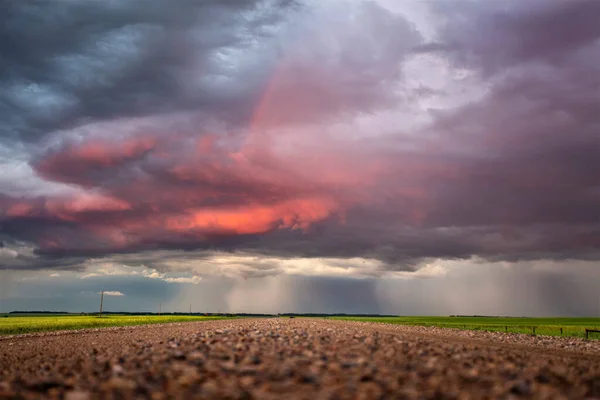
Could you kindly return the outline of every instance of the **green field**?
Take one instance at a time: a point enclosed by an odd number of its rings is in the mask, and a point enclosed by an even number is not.
[[[600,318],[512,318],[490,317],[358,317],[330,317],[333,319],[410,325],[475,330],[480,330],[532,334],[535,326],[535,335],[585,337],[585,329],[591,329],[600,330]],[[600,333],[589,333],[589,339],[600,339]]]
[[[127,326],[151,324],[177,322],[201,321],[221,319],[225,319],[228,317],[214,316],[198,316],[170,315],[158,316],[154,315],[144,316],[116,315],[90,316],[71,315],[23,314],[0,314],[0,335],[7,335],[49,331],[120,326]]]

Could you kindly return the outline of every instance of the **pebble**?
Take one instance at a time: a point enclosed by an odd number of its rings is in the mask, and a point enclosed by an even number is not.
[[[89,392],[85,391],[70,391],[65,394],[65,400],[88,400],[91,398],[91,394]]]

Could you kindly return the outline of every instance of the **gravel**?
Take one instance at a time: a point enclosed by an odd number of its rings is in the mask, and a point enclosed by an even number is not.
[[[570,338],[536,337],[521,335],[327,320],[273,319],[227,320],[113,328],[0,338],[0,398],[63,398],[69,400],[100,398],[128,399],[132,398],[323,399],[468,399],[491,398],[516,399],[600,399],[600,343]]]

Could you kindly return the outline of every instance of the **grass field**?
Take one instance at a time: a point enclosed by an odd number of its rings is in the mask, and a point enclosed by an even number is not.
[[[334,319],[360,321],[410,325],[425,326],[433,326],[447,328],[507,332],[533,334],[535,326],[535,335],[565,336],[576,337],[585,337],[585,329],[593,329],[600,330],[600,318],[512,318],[490,317],[350,317],[330,317]],[[600,339],[600,333],[590,333],[589,339]]]
[[[202,321],[209,320],[224,319],[228,317],[212,316],[193,316],[175,315],[153,316],[108,315],[100,317],[96,316],[62,315],[26,314],[16,315],[12,314],[7,317],[0,315],[0,335],[7,335],[28,333],[49,331],[121,326],[128,326],[150,324],[176,322]]]

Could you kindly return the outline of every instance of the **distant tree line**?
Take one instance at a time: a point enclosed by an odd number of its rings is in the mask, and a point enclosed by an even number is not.
[[[69,312],[63,311],[12,311],[8,313],[11,314],[70,314]]]
[[[184,312],[163,312],[159,315],[180,315],[185,316],[189,315],[196,316],[227,316],[231,317],[235,316],[242,317],[274,317],[278,316],[289,317],[371,317],[397,317],[397,315],[377,314],[357,314],[335,313],[283,313],[279,314],[257,313],[206,313],[196,312],[192,313]],[[10,314],[64,314],[79,315],[83,314],[88,315],[93,315],[98,313],[96,312],[91,312],[87,313],[79,312],[53,311],[11,311]],[[158,315],[156,312],[130,312],[108,311],[103,311],[103,315],[118,315],[145,316]]]
[[[451,315],[448,317],[453,317],[472,318],[513,318],[515,317],[505,316],[495,316],[477,315]]]
[[[250,313],[204,313],[196,312],[192,313],[186,312],[163,312],[159,314],[161,315],[202,316],[226,316],[233,317],[231,316],[250,317],[273,317],[276,316],[272,314]],[[99,314],[96,312],[77,312],[55,311],[18,311],[10,311],[9,314],[54,314],[77,315],[90,315]],[[140,316],[147,316],[158,315],[158,313],[152,312],[132,312],[110,311],[103,311],[102,315],[117,315]]]
[[[294,316],[295,317],[397,317],[397,315],[377,314],[357,314],[335,313],[283,313],[277,315],[288,317]]]

